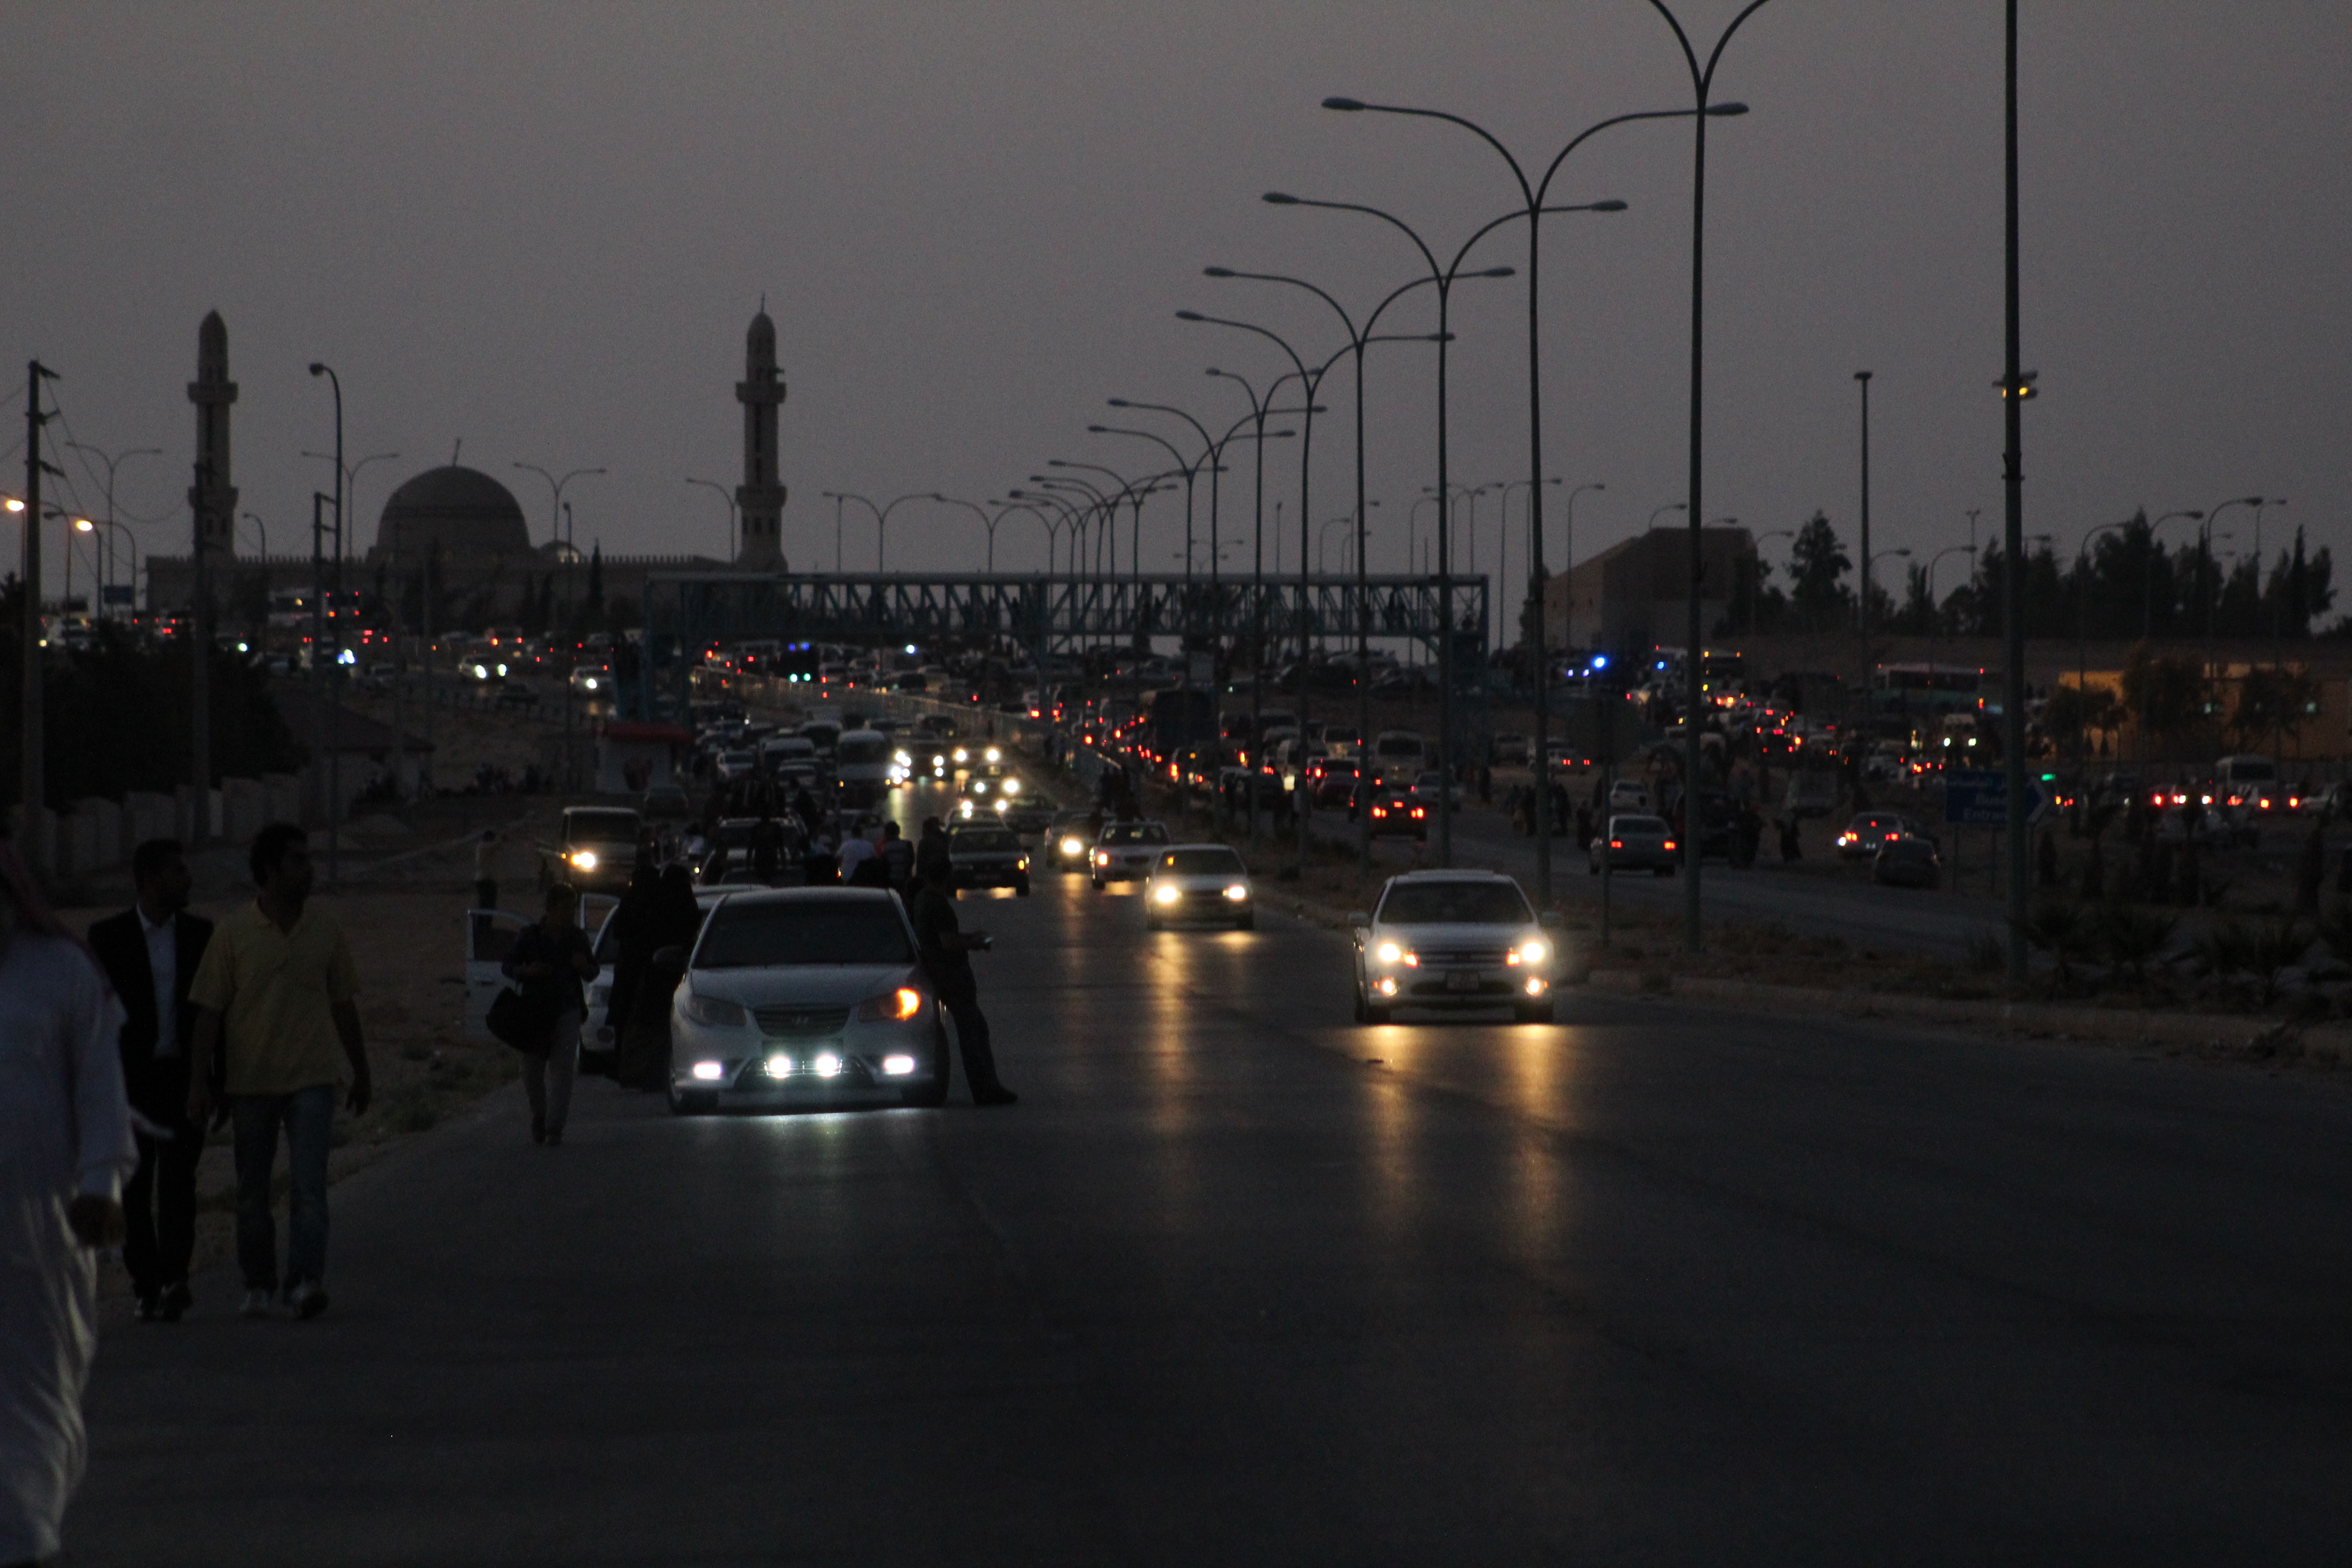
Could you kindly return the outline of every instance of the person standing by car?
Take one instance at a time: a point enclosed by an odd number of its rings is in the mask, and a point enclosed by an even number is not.
[[[328,1306],[323,1284],[328,1242],[327,1161],[338,1088],[349,1071],[348,1110],[363,1115],[372,1097],[372,1079],[356,1008],[356,969],[346,937],[331,914],[307,906],[314,878],[305,833],[294,824],[265,825],[250,846],[249,865],[259,893],[254,904],[218,923],[189,991],[196,1012],[187,1120],[201,1126],[212,1110],[211,1070],[216,1053],[225,1053],[224,1082],[236,1150],[237,1251],[246,1290],[242,1310],[248,1318],[265,1315],[280,1289],[271,1200],[279,1130],[284,1129],[291,1181],[287,1260],[281,1298],[303,1319],[315,1318]]]
[[[95,1249],[121,1240],[124,1226],[117,1189],[137,1163],[116,1041],[123,1016],[98,966],[50,912],[14,847],[0,843],[0,1563],[47,1563],[58,1550],[62,1516],[83,1471],[87,1444],[80,1405],[97,1341]]]
[[[580,1034],[586,1008],[582,982],[593,980],[599,972],[592,946],[577,921],[578,892],[570,883],[557,882],[547,889],[542,919],[520,931],[501,968],[509,978],[520,981],[524,996],[542,1017],[551,1020],[546,1050],[524,1053],[523,1079],[530,1107],[532,1142],[551,1147],[561,1146],[577,1073]],[[648,900],[658,895],[649,887]]]
[[[918,938],[922,966],[955,1025],[968,1082],[976,1106],[1011,1105],[1019,1098],[997,1078],[988,1025],[978,1005],[976,982],[968,955],[991,944],[985,931],[962,932],[955,910],[953,869],[945,860],[928,862],[922,887],[916,896],[910,912]]]
[[[192,1303],[187,1279],[194,1247],[197,1166],[204,1142],[204,1128],[187,1121],[188,1063],[195,1017],[188,993],[212,934],[214,922],[187,912],[192,881],[183,846],[165,837],[139,844],[131,855],[135,907],[92,923],[88,939],[126,1013],[119,1044],[129,1102],[147,1125],[137,1131],[138,1164],[123,1193],[127,1226],[123,1254],[141,1321],[177,1321]]]
[[[889,885],[903,895],[913,892],[913,877],[917,847],[903,837],[900,826],[895,819],[885,822],[878,855],[887,870]]]

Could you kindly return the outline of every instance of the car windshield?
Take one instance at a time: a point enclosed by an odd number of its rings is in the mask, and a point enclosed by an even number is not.
[[[1166,844],[1168,840],[1165,827],[1158,824],[1129,824],[1109,826],[1103,832],[1102,842],[1108,845]]]
[[[1172,850],[1160,857],[1158,867],[1161,871],[1181,875],[1244,875],[1245,868],[1238,853],[1228,847],[1190,847]]]
[[[1375,750],[1380,758],[1388,759],[1419,757],[1423,749],[1419,738],[1405,736],[1382,736],[1376,742]]]
[[[951,851],[997,852],[1018,851],[1021,847],[1020,839],[1012,832],[1001,829],[961,830],[951,835],[950,846]]]
[[[634,843],[639,833],[641,819],[637,813],[630,811],[576,810],[569,814],[567,820],[569,840],[573,843]]]
[[[797,965],[894,964],[911,963],[912,953],[903,922],[893,902],[881,899],[848,900],[833,899],[727,902],[713,915],[693,963],[698,970]]]
[[[1652,816],[1621,816],[1612,819],[1611,827],[1612,834],[1664,835],[1669,830],[1664,819]]]
[[[1480,880],[1434,881],[1391,885],[1381,904],[1378,919],[1383,924],[1530,924],[1534,921],[1524,897],[1513,882]]]

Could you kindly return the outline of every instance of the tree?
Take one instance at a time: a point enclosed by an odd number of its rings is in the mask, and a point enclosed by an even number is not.
[[[2281,667],[2259,667],[2249,669],[2238,683],[2236,695],[2226,725],[2239,747],[2251,748],[2268,739],[2297,733],[2315,708],[2320,695],[2319,680],[2302,669]]]
[[[1819,511],[1800,530],[1791,547],[1792,604],[1801,624],[1808,632],[1827,630],[1851,622],[1853,596],[1842,580],[1853,566],[1826,515]]]
[[[2145,644],[2134,647],[2121,676],[2124,706],[2135,715],[2144,734],[2154,740],[2175,741],[2194,728],[2203,717],[2207,689],[2201,665],[2195,660],[2150,655]]]
[[[1941,614],[1932,595],[1928,571],[1926,566],[1914,563],[1907,568],[1904,603],[1885,623],[1890,631],[1911,636],[1933,636],[1940,630]]]
[[[2089,733],[2110,731],[2119,726],[2124,711],[2114,692],[2103,687],[2090,688],[2074,684],[2059,684],[2053,690],[2042,710],[2040,723],[2054,742],[2074,748],[2079,763],[2086,748],[2084,744]]]

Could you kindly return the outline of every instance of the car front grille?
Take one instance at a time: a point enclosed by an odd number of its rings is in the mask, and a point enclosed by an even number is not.
[[[1501,968],[1507,963],[1507,951],[1501,949],[1423,951],[1418,955],[1423,967],[1485,968]]]
[[[815,1008],[773,1005],[753,1008],[753,1015],[763,1035],[772,1037],[802,1037],[827,1036],[840,1032],[847,1021],[849,1011],[846,1007]]]

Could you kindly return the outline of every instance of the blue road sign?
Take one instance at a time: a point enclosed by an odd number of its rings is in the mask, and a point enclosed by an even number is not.
[[[1945,773],[1945,819],[1948,824],[2002,827],[2007,824],[2005,773],[1990,770],[1948,770]],[[2030,825],[2038,823],[2050,808],[2050,798],[2038,780],[2027,779],[2027,820]]]

